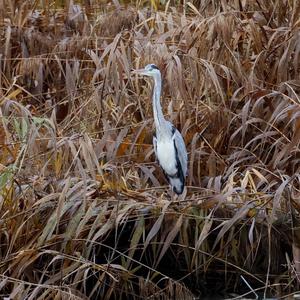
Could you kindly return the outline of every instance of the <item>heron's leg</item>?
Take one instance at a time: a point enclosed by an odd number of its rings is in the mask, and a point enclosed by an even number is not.
[[[170,201],[174,202],[175,201],[179,201],[177,202],[184,201],[185,199],[187,194],[187,190],[186,186],[185,186],[182,194],[180,195],[177,194],[173,191],[172,186],[169,190],[168,193],[170,197]]]
[[[187,188],[185,185],[183,192],[180,196],[180,200],[178,201],[184,201],[186,198],[187,192]]]
[[[179,197],[173,190],[172,192],[172,196],[171,200],[172,202],[177,201],[178,201]]]
[[[172,186],[169,191],[170,199],[171,202],[178,201],[178,195],[173,191]]]
[[[177,194],[173,191],[171,184],[169,187],[170,187],[167,191],[168,196],[170,197],[170,201],[172,202],[177,200],[176,198]]]
[[[187,192],[187,190],[186,186],[185,186],[182,194],[178,195],[173,191],[173,197],[172,201],[176,201],[180,202],[185,200]]]
[[[173,197],[174,191],[173,193],[172,187],[168,189],[167,192],[168,196],[170,197],[170,201],[174,200],[173,199]]]

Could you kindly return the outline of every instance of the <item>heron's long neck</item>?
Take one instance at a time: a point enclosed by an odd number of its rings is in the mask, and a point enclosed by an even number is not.
[[[160,101],[161,89],[161,78],[154,78],[153,100],[153,108],[154,120],[156,128],[156,131],[160,131],[165,124],[165,119],[163,115],[162,109]]]

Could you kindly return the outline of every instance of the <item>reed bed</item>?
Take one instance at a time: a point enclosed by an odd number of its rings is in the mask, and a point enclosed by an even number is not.
[[[298,0],[215,1],[211,0],[188,2],[104,2],[87,1],[83,4],[42,1],[19,1],[5,0],[0,2],[0,196],[0,296],[16,299],[200,299],[213,293],[225,298],[292,297],[299,289],[300,263],[300,233],[299,229],[300,195],[299,158],[300,118],[300,5]],[[155,63],[161,68],[164,77],[162,104],[166,115],[182,132],[189,155],[187,193],[182,201],[170,201],[169,187],[155,161],[152,144],[153,125],[150,81],[139,78],[131,73],[132,68],[142,67],[148,63]]]

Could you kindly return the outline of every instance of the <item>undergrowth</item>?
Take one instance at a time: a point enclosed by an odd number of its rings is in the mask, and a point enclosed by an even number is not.
[[[29,1],[23,2],[3,0],[0,14],[0,295],[13,299],[189,299],[209,295],[211,291],[224,297],[239,298],[236,294],[285,297],[299,290],[300,258],[299,203],[300,73],[300,6],[299,1],[272,0],[168,2],[108,3],[102,5],[87,1],[83,4]],[[170,201],[169,188],[154,158],[152,143],[153,124],[150,81],[136,77],[130,70],[142,67],[148,63],[156,63],[162,71],[164,81],[162,103],[166,115],[180,130],[186,142],[189,159],[186,197],[181,201]]]

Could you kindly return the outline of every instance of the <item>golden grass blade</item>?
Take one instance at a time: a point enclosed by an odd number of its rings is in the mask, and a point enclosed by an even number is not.
[[[114,159],[117,155],[117,152],[121,144],[128,132],[128,128],[123,128],[120,132],[114,144],[113,150],[111,154],[110,159]]]
[[[183,223],[183,214],[181,214],[178,219],[174,226],[167,236],[163,246],[158,257],[158,258],[155,263],[155,268],[156,268],[165,254],[168,249],[170,248],[171,244],[180,231],[182,223]]]
[[[106,234],[115,227],[114,226],[114,225],[116,221],[114,218],[115,213],[116,215],[117,208],[115,207],[111,213],[111,215],[109,219],[103,224],[102,222],[101,226],[102,225],[97,232],[94,233],[92,237],[92,241],[96,241],[99,238]],[[100,214],[101,218],[103,219],[105,215],[106,214]],[[99,224],[97,224],[97,227],[99,227]],[[100,217],[99,218],[101,221]]]
[[[94,162],[91,157],[90,153],[93,151],[91,145],[91,143],[89,147],[83,139],[80,139],[80,145],[82,149],[82,154],[84,158],[84,160],[91,175],[93,179],[96,179],[96,175],[95,171]]]
[[[212,216],[213,210],[207,217],[205,220],[201,233],[198,240],[197,241],[195,247],[196,251],[198,251],[199,250],[201,245],[205,239],[206,239],[210,232],[210,230],[212,226],[213,222]]]
[[[137,247],[138,247],[139,243],[140,240],[145,230],[145,220],[143,216],[142,215],[136,223],[136,228],[131,239],[130,246],[130,248],[128,254],[129,259],[127,260],[126,267],[123,269],[127,270],[131,262],[130,258],[133,258]]]
[[[73,204],[74,203],[68,202],[65,203],[66,198],[66,194],[70,186],[70,177],[66,182],[66,183],[62,192],[59,197],[58,202],[57,208],[56,209],[50,217],[47,222],[47,224],[44,229],[43,232],[39,238],[37,243],[38,247],[44,243],[51,238],[53,233],[55,229],[58,231],[59,221],[61,217]]]
[[[3,70],[6,75],[7,76],[11,70],[11,59],[10,61],[11,55],[11,37],[12,29],[10,25],[6,28],[5,46],[4,55],[5,58],[4,63]]]
[[[154,172],[154,168],[149,169],[148,167],[141,165],[139,166],[141,170],[142,170],[145,175],[144,181],[147,182],[149,178],[150,179],[153,185],[157,187],[161,185],[160,184],[158,180],[156,178],[153,173]]]
[[[217,247],[216,246],[222,238],[223,238],[225,233],[237,222],[242,219],[247,215],[250,208],[251,204],[247,203],[245,203],[235,214],[231,219],[224,221],[216,228],[221,228],[221,229],[216,238],[214,243],[213,248]]]
[[[144,247],[143,252],[144,254],[144,252],[148,246],[150,242],[158,233],[161,228],[163,220],[165,216],[165,214],[170,204],[168,201],[164,206],[163,205],[162,211],[160,215],[152,227],[148,234],[146,239],[144,243]]]

